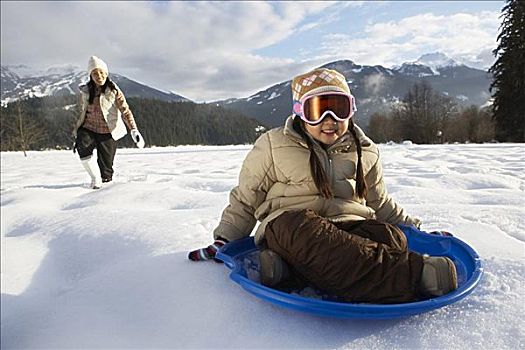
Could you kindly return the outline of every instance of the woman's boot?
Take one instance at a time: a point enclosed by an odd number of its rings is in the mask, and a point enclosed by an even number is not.
[[[94,189],[99,189],[101,186],[102,180],[100,175],[98,166],[92,161],[92,157],[90,157],[85,159],[81,159],[82,164],[89,175],[91,179],[91,188]]]

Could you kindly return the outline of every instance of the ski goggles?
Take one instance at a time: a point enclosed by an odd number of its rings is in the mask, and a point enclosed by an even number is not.
[[[354,97],[350,94],[335,92],[327,92],[319,94],[305,97],[304,99],[294,101],[293,108],[293,112],[301,118],[305,122],[309,124],[314,125],[321,123],[324,118],[328,115],[332,116],[337,121],[341,122],[351,118],[355,111],[357,110]]]

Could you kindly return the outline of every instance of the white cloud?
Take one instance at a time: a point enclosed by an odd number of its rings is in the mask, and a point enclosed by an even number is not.
[[[253,51],[278,43],[301,29],[301,22],[308,16],[313,16],[329,7],[334,3],[318,2],[297,3],[293,2],[274,3],[269,2],[19,2],[1,2],[2,64],[24,64],[46,66],[55,64],[70,63],[84,66],[89,56],[96,54],[108,63],[110,70],[159,88],[176,92],[198,101],[245,95],[247,90],[266,86],[289,77],[291,58],[270,58],[254,55]]]
[[[497,32],[500,22],[498,12],[483,11],[478,13],[461,13],[450,15],[436,15],[428,13],[407,17],[398,21],[391,21],[379,23],[369,23],[361,35],[328,34],[322,51],[330,50],[339,51],[339,56],[352,57],[357,63],[366,64],[374,64],[393,65],[416,59],[423,54],[431,52],[440,51],[466,62],[475,62],[486,67],[492,63],[492,58],[486,53],[495,47]]]
[[[340,20],[346,7],[361,7],[364,2],[256,2],[252,1],[182,2],[21,2],[1,2],[1,64],[26,64],[42,68],[58,64],[72,64],[84,67],[89,56],[96,54],[107,62],[111,71],[123,74],[130,78],[157,88],[175,92],[196,101],[209,101],[231,97],[243,97],[319,65],[338,59],[351,59],[358,63],[391,65],[418,58],[421,54],[438,51],[481,65],[490,59],[490,51],[494,48],[500,13],[490,12],[444,16],[426,14],[383,23],[369,23],[361,34],[356,32],[352,37],[344,34],[326,34],[323,39],[324,44],[312,55],[315,45],[270,57],[257,53],[301,33],[315,29],[323,34],[322,26]]]

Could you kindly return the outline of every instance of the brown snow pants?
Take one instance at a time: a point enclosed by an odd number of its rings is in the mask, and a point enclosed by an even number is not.
[[[407,242],[404,234],[397,226],[373,220],[354,221],[334,224],[310,210],[287,211],[270,222],[266,227],[265,236],[268,247],[281,256],[292,268],[295,273],[319,289],[336,296],[346,302],[401,303],[417,300],[417,292],[423,265],[422,255],[407,250]]]

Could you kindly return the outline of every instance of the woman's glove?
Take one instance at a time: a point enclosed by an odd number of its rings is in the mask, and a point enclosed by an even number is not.
[[[188,254],[188,258],[193,261],[203,261],[211,259],[214,259],[215,261],[220,263],[221,261],[215,258],[217,251],[224,245],[229,242],[226,240],[221,238],[215,240],[214,243],[205,248],[203,248],[192,251]]]
[[[138,148],[143,148],[145,144],[144,140],[138,129],[132,129],[130,132],[133,140],[136,144]]]

